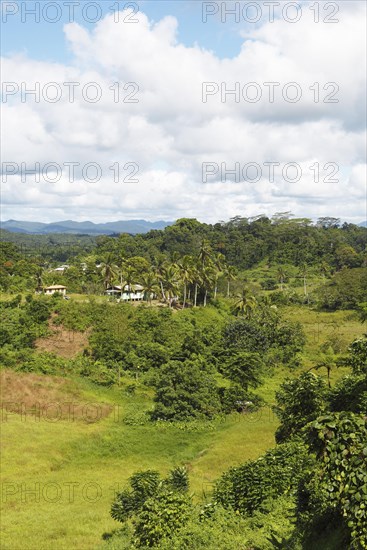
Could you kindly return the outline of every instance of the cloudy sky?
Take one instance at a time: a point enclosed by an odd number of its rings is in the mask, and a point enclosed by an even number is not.
[[[365,104],[366,100],[366,5],[365,1],[314,2],[250,2],[149,1],[137,2],[41,2],[39,14],[35,2],[2,2],[2,218],[46,222],[68,219],[101,222],[123,219],[171,220],[192,216],[209,223],[234,217],[290,211],[297,216],[334,216],[356,223],[367,219]]]

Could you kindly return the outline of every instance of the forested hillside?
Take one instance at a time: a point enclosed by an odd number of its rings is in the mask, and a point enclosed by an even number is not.
[[[116,550],[134,548],[238,550],[307,549],[356,550],[367,548],[367,422],[367,229],[326,217],[313,224],[307,219],[292,220],[285,214],[272,218],[238,219],[212,225],[185,218],[163,230],[135,236],[124,234],[109,237],[27,236],[3,233],[0,258],[2,391],[5,470],[4,524],[6,549],[22,532],[23,548],[94,548]],[[46,286],[63,284],[68,294],[44,295]],[[76,483],[72,502],[64,488]],[[133,299],[135,287],[141,288],[141,299]],[[97,497],[85,492],[85,487],[93,486]],[[52,498],[44,487],[57,489]]]

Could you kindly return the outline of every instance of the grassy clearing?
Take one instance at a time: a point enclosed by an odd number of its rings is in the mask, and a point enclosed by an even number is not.
[[[183,425],[125,425],[124,418],[132,418],[150,405],[150,399],[143,395],[128,397],[122,391],[99,389],[85,381],[74,380],[69,389],[75,403],[75,395],[98,408],[98,403],[110,403],[114,407],[109,417],[88,424],[82,417],[73,421],[50,419],[46,416],[6,414],[2,425],[3,487],[2,542],[4,550],[65,549],[72,547],[79,549],[94,548],[100,543],[102,534],[119,526],[108,514],[115,490],[123,487],[129,476],[138,469],[156,469],[164,474],[175,465],[184,464],[188,466],[195,498],[200,498],[210,491],[212,482],[229,466],[259,455],[274,442],[273,436],[276,425],[270,415],[259,413],[245,416],[235,415],[220,423],[194,424],[188,429]],[[50,385],[53,377],[47,377]],[[58,393],[55,398],[62,399]]]

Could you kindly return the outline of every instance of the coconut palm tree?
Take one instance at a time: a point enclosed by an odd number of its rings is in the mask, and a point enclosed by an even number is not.
[[[283,285],[287,276],[285,269],[281,266],[280,266],[277,271],[277,274],[278,280],[280,283],[281,291],[283,291]]]
[[[163,277],[164,271],[167,266],[167,259],[164,255],[160,255],[155,258],[155,265],[152,266],[152,269],[155,274],[159,284],[163,300],[166,301],[166,298],[163,283]]]
[[[226,265],[225,265],[223,270],[223,274],[227,282],[227,298],[229,298],[230,294],[230,282],[231,280],[235,280],[236,276],[236,270],[234,266]]]
[[[187,289],[189,284],[193,282],[192,263],[192,258],[186,254],[177,264],[178,271],[182,282],[184,291],[183,294],[183,308],[185,308],[187,297]]]
[[[128,292],[130,301],[131,301],[131,295],[133,284],[136,283],[136,271],[129,263],[125,263],[125,268],[123,272],[123,277],[125,282],[122,286],[122,292],[126,287]]]
[[[199,261],[202,267],[206,266],[210,262],[212,250],[211,249],[209,241],[207,239],[203,239],[203,240],[201,244],[198,256]]]
[[[214,258],[213,262],[216,269],[215,278],[214,294],[214,298],[215,300],[217,296],[218,284],[218,280],[220,275],[223,271],[225,264],[225,256],[221,253],[217,253],[217,254]]]
[[[248,319],[252,318],[253,313],[257,306],[257,301],[256,299],[247,288],[244,288],[241,294],[237,295],[237,300],[235,304],[235,308],[238,312],[242,314]]]
[[[150,271],[146,273],[141,277],[141,282],[143,287],[143,291],[145,296],[148,300],[150,305],[152,305],[152,297],[153,295],[158,293],[159,292],[159,288],[155,274],[151,271]]]
[[[208,292],[215,285],[215,281],[216,271],[214,267],[215,266],[209,265],[208,266],[201,268],[200,271],[201,279],[204,290],[204,302],[203,304],[206,308]]]
[[[197,302],[198,290],[203,281],[202,280],[201,266],[200,265],[195,265],[195,263],[193,263],[192,270],[192,279],[194,287],[194,306],[195,308],[197,306]]]
[[[178,279],[177,268],[173,265],[168,265],[163,269],[162,276],[162,284],[164,289],[165,295],[171,308],[173,299],[177,294],[178,290]]]
[[[304,264],[300,267],[299,274],[302,279],[303,277],[303,281],[304,295],[308,298],[307,284],[307,280],[308,268],[306,264]]]
[[[116,278],[117,274],[117,267],[113,264],[112,255],[111,253],[107,255],[106,260],[102,262],[100,268],[103,279],[104,287],[105,291],[111,285],[112,281]]]

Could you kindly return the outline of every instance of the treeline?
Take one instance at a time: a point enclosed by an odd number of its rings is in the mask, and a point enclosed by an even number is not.
[[[267,259],[270,263],[299,265],[306,264],[311,265],[324,261],[334,269],[345,267],[361,267],[366,260],[367,228],[348,223],[340,224],[340,219],[329,217],[319,218],[315,224],[308,218],[293,219],[289,213],[275,214],[271,219],[265,216],[250,218],[237,216],[229,221],[212,224],[201,223],[195,219],[183,218],[162,230],[154,230],[145,234],[133,235],[126,234],[95,237],[84,235],[25,235],[1,230],[1,241],[14,243],[18,252],[53,261],[66,262],[77,255],[82,256],[92,252],[101,260],[108,253],[113,253],[115,263],[122,257],[144,256],[150,262],[162,253],[170,258],[175,256],[198,255],[202,240],[207,239],[214,252],[223,254],[228,263],[240,269],[248,269]]]
[[[175,255],[198,255],[202,241],[206,239],[215,253],[222,253],[229,264],[241,269],[250,269],[265,259],[274,264],[311,265],[324,261],[334,269],[340,269],[344,266],[349,267],[360,267],[366,260],[367,228],[345,223],[341,226],[337,218],[320,218],[315,225],[308,219],[292,219],[286,214],[279,214],[270,219],[264,216],[249,219],[238,217],[232,219],[228,222],[221,222],[213,225],[201,223],[194,219],[183,218],[161,231],[152,231],[143,235],[130,236],[123,234],[116,238],[104,237],[97,237],[97,255],[112,252],[116,261],[122,256],[145,256],[150,262],[160,254],[164,254],[171,258]]]
[[[62,243],[59,234],[54,244],[51,236],[28,236],[32,241],[49,239],[46,249],[37,251],[36,255],[11,242],[2,242],[0,249],[0,285],[5,292],[42,291],[45,285],[64,284],[70,293],[103,294],[110,285],[118,285],[128,291],[136,284],[142,285],[147,301],[154,297],[171,305],[176,301],[183,307],[190,305],[206,305],[209,300],[214,302],[218,294],[226,297],[236,295],[246,287],[246,293],[255,295],[262,290],[276,291],[269,296],[274,304],[307,303],[331,310],[341,308],[358,308],[367,294],[367,229],[351,224],[340,225],[336,218],[321,218],[315,225],[306,219],[292,219],[286,214],[280,214],[270,219],[262,216],[254,219],[238,218],[213,225],[203,224],[193,219],[182,219],[163,230],[135,236],[124,234],[112,237],[77,237],[65,236],[68,242]],[[63,273],[56,272],[52,269],[60,264],[61,258],[69,264]],[[309,291],[309,280],[314,281],[319,287]],[[251,281],[247,276],[251,269]]]

